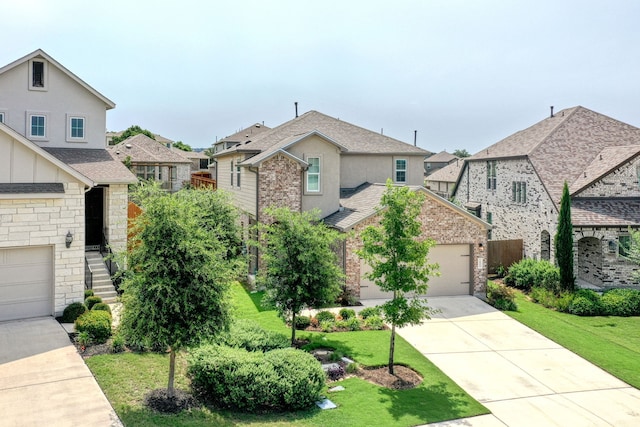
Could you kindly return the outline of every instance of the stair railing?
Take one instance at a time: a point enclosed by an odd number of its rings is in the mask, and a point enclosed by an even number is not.
[[[93,281],[93,272],[90,266],[86,257],[85,255],[85,257],[85,289],[92,289]]]

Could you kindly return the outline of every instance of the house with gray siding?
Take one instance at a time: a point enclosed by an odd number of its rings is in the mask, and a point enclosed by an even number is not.
[[[629,236],[628,230],[640,228],[640,129],[580,106],[563,110],[482,150],[466,160],[456,184],[454,199],[475,214],[492,224],[491,240],[523,239],[524,257],[553,260],[555,255],[553,245],[563,185],[567,182],[571,194],[574,237],[574,265],[577,279],[600,287],[627,286],[640,286],[632,280],[631,275],[638,267],[624,258],[624,248]]]

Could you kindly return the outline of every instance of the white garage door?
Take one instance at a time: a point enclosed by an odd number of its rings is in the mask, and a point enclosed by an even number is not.
[[[446,296],[467,295],[471,294],[471,286],[470,282],[471,274],[471,268],[470,245],[438,245],[430,249],[428,257],[430,263],[439,263],[440,277],[430,277],[428,284],[429,286],[427,296]],[[361,259],[361,278],[360,299],[391,298],[391,293],[381,291],[379,287],[372,282],[364,278],[364,274],[372,269]]]
[[[52,315],[53,309],[52,297],[53,291],[53,266],[52,247],[41,247],[13,248],[0,249],[0,321]]]

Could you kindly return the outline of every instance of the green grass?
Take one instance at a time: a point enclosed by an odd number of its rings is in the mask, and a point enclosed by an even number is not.
[[[519,290],[517,296],[518,311],[505,313],[600,367],[625,382],[640,389],[640,332],[640,317],[624,317],[606,316],[582,317],[554,311],[529,301]]]
[[[167,355],[126,353],[95,356],[85,360],[116,411],[126,426],[309,426],[328,425],[339,427],[382,425],[389,426],[410,426],[484,414],[489,412],[454,383],[428,360],[401,338],[396,337],[395,363],[410,366],[421,374],[425,380],[419,387],[409,390],[395,391],[376,386],[358,378],[350,378],[339,382],[345,387],[346,391],[328,394],[329,398],[338,405],[337,409],[321,411],[317,408],[293,413],[265,414],[254,415],[222,411],[203,406],[175,415],[161,415],[148,410],[142,403],[144,394],[153,389],[166,387],[168,371],[168,359]],[[325,346],[334,348],[363,365],[372,366],[386,365],[388,356],[389,331],[363,331],[326,334],[314,333],[299,333],[300,337],[308,338]],[[274,311],[264,309],[261,305],[261,293],[247,293],[239,284],[233,288],[232,295],[236,308],[235,317],[255,319],[266,328],[290,335],[290,331]],[[189,381],[186,376],[186,364],[184,354],[180,354],[177,360],[176,387],[189,391]]]

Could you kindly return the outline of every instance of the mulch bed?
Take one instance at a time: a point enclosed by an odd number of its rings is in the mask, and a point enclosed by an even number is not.
[[[383,387],[395,390],[402,390],[414,388],[421,384],[423,379],[418,373],[410,368],[400,365],[394,365],[394,375],[389,374],[387,366],[371,369],[358,369],[357,376],[375,384]]]

